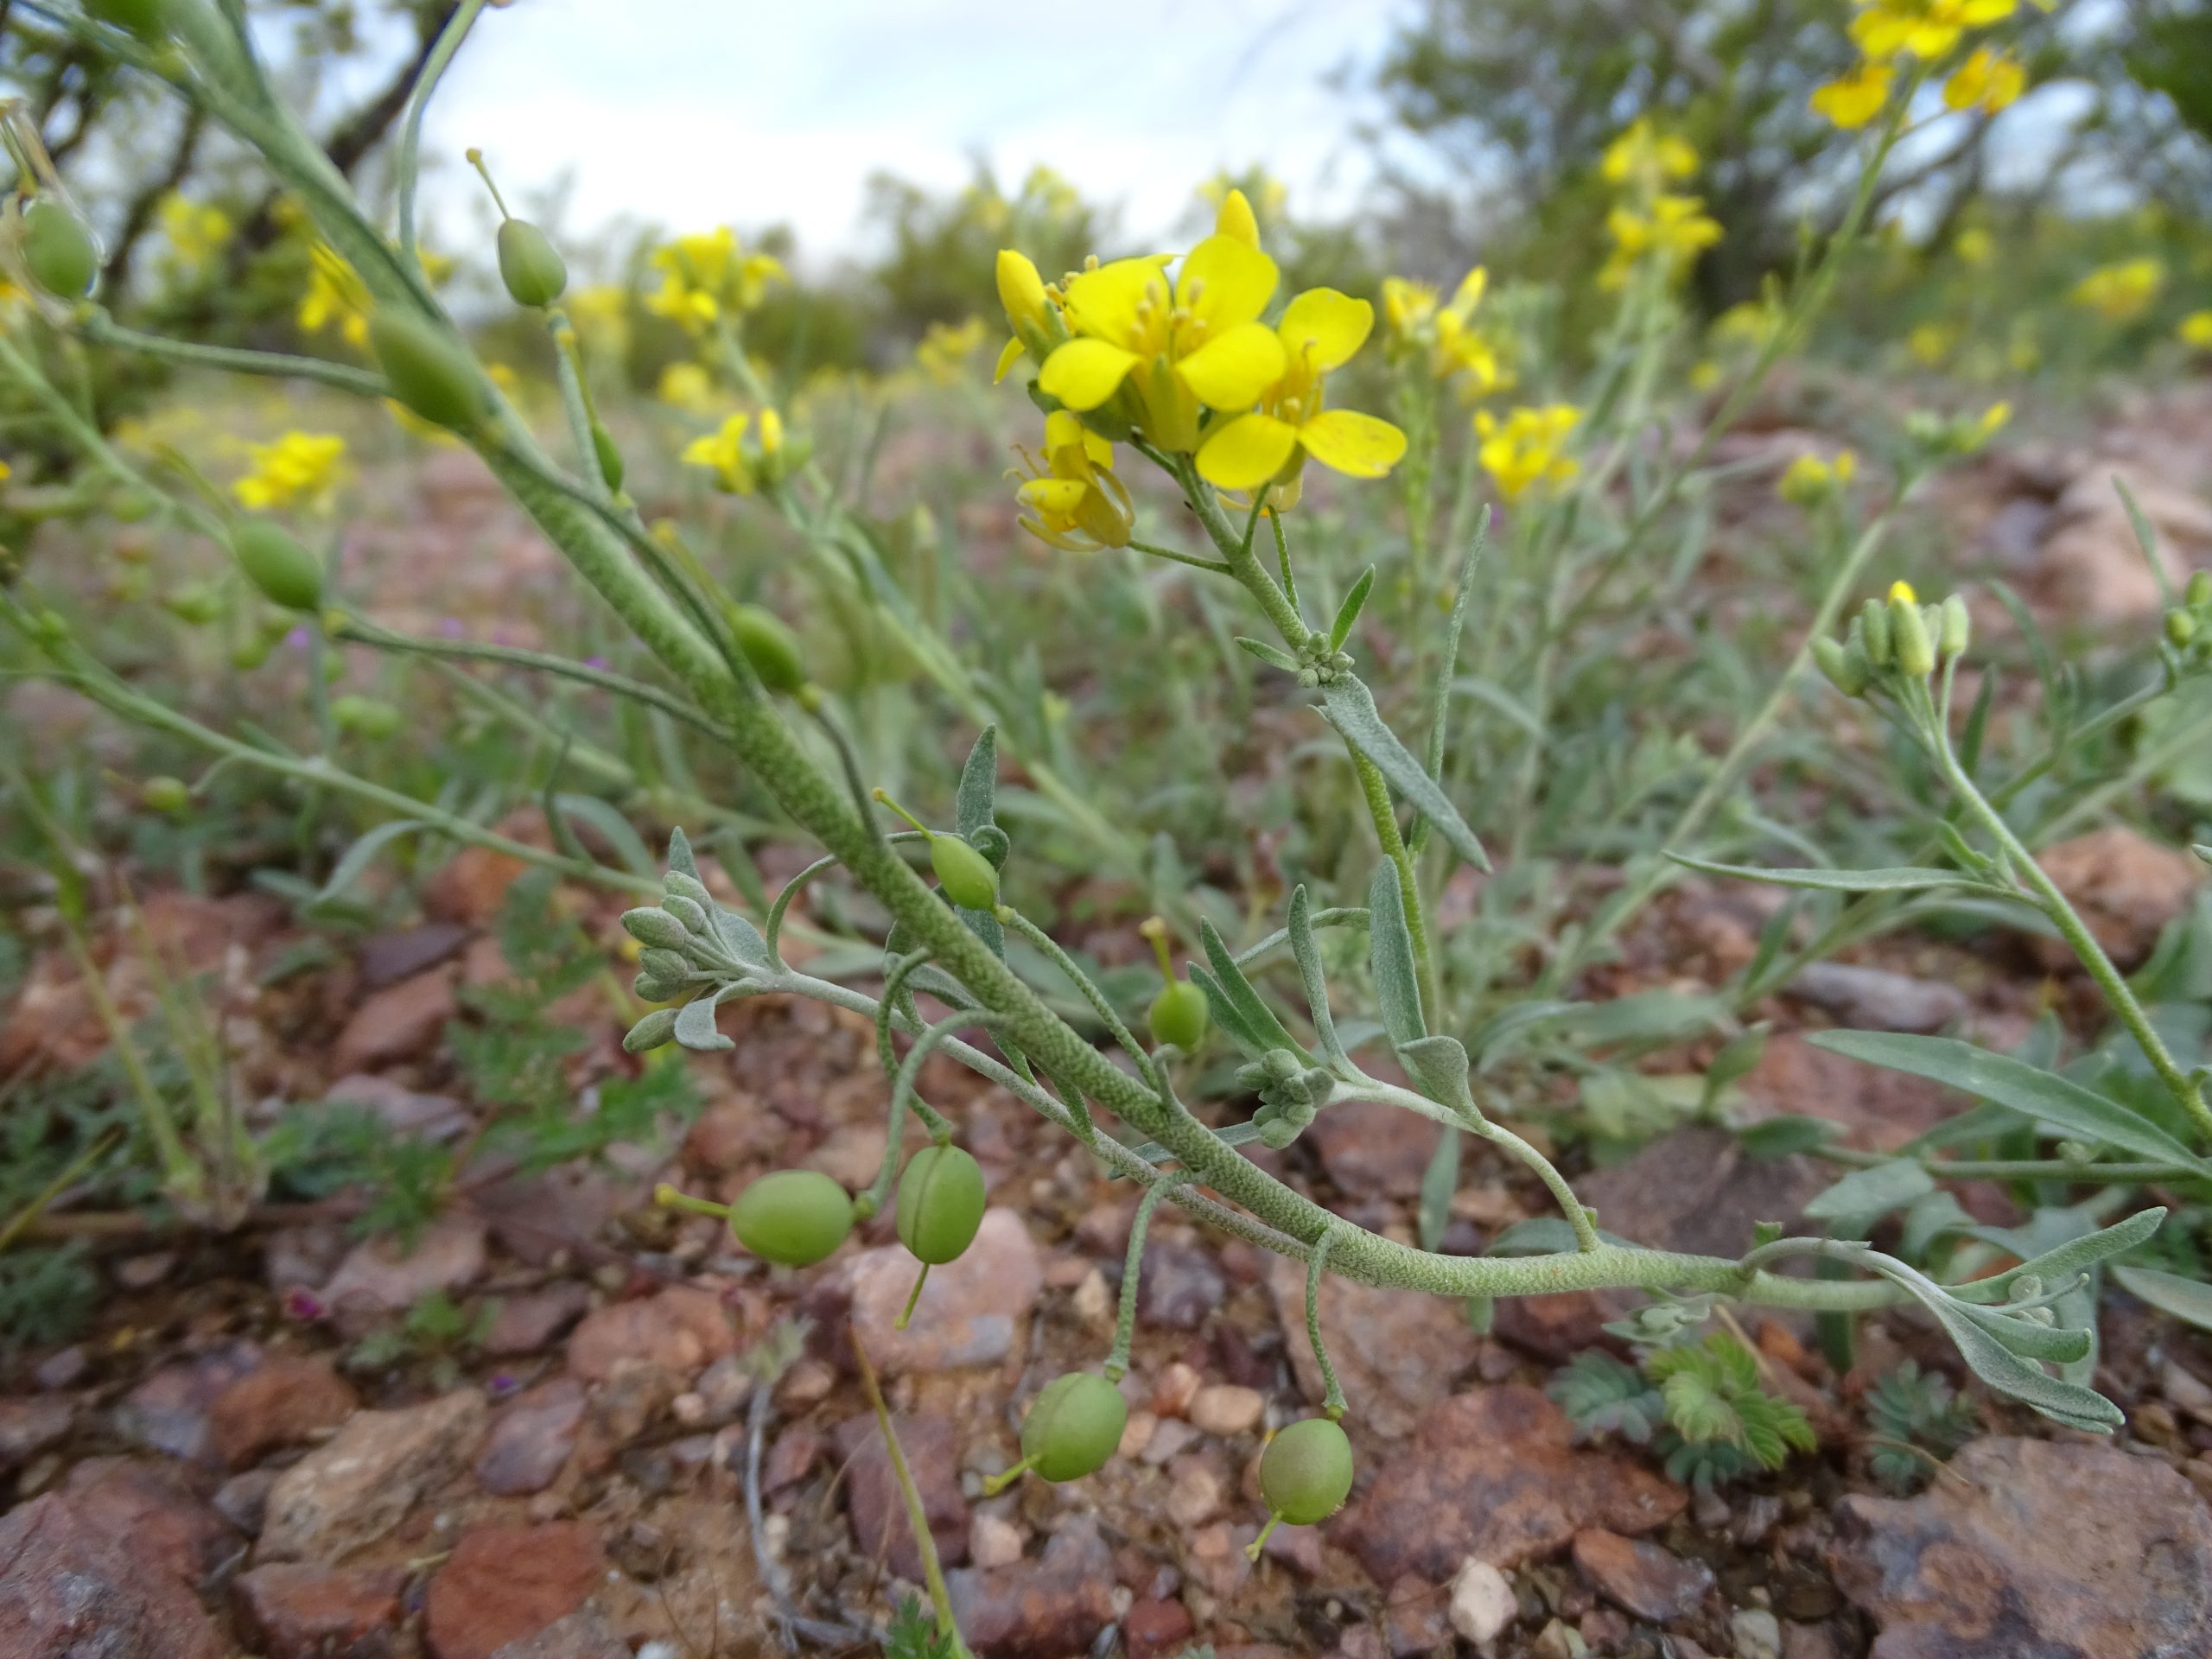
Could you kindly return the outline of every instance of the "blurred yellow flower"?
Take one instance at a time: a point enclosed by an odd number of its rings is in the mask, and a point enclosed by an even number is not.
[[[917,365],[930,380],[940,385],[956,385],[963,376],[967,361],[984,341],[986,328],[981,319],[972,317],[956,326],[933,321],[925,331],[915,353]]]
[[[1860,10],[1849,29],[1853,38],[1870,60],[1885,60],[1904,53],[1930,62],[1948,53],[1967,30],[2003,21],[2013,14],[2018,0],[1856,0]]]
[[[1287,206],[1287,190],[1283,182],[1269,175],[1256,171],[1242,181],[1224,170],[1197,187],[1199,197],[1219,208],[1225,207],[1230,196],[1247,197],[1241,183],[1248,181],[1260,195],[1257,213],[1273,220],[1280,218]],[[1247,199],[1244,211],[1249,214],[1253,211]]]
[[[320,334],[334,326],[347,342],[358,347],[365,345],[370,303],[368,294],[358,274],[340,255],[327,245],[317,242],[310,247],[309,285],[295,314],[297,326],[308,334]]]
[[[1843,75],[1817,88],[1810,97],[1810,107],[1840,129],[1851,131],[1865,126],[1884,110],[1889,99],[1893,72],[1889,63],[1870,60],[1862,62]]]
[[[1700,159],[1694,148],[1677,136],[1660,134],[1648,118],[1640,118],[1614,138],[1603,154],[1600,174],[1607,182],[1655,193],[1669,181],[1683,180],[1695,175]]]
[[[714,403],[713,382],[707,370],[699,363],[685,360],[669,364],[663,371],[657,386],[657,396],[661,402],[694,414],[705,414]]]
[[[2183,319],[2177,329],[2179,337],[2185,344],[2198,349],[2212,351],[2212,308],[2194,313]]]
[[[1907,335],[1907,346],[1911,355],[1922,365],[1931,367],[1939,365],[1950,356],[1958,340],[1958,330],[1954,325],[1927,321],[1916,327]]]
[[[318,510],[327,507],[345,471],[346,445],[340,435],[290,430],[271,443],[248,445],[251,469],[232,484],[232,495],[245,507],[259,512],[304,505]]]
[[[1953,111],[1976,110],[1988,114],[2000,111],[2017,100],[2026,86],[2024,65],[2009,54],[1982,47],[1975,49],[1948,77],[1942,90],[1945,105]]]
[[[1579,463],[1562,453],[1564,443],[1581,418],[1582,410],[1572,405],[1554,404],[1539,407],[1518,406],[1502,423],[1486,410],[1476,412],[1473,427],[1479,439],[1478,461],[1494,480],[1503,499],[1512,503],[1535,486],[1557,487],[1572,480],[1579,473]]]
[[[2073,289],[2072,301],[2113,322],[2134,321],[2150,308],[2164,285],[2165,270],[2155,257],[2145,257],[2103,266],[2089,273]]]
[[[1781,323],[1781,316],[1772,306],[1762,301],[1743,301],[1724,311],[1710,324],[1709,335],[1714,346],[1733,351],[1755,350],[1765,346]]]
[[[749,416],[742,411],[728,416],[716,432],[696,438],[682,452],[681,460],[683,465],[707,468],[715,473],[717,487],[728,493],[751,494],[758,485],[751,457],[742,442],[752,421]]]
[[[1835,495],[1855,477],[1858,461],[1854,452],[1845,448],[1828,459],[1808,453],[1796,457],[1778,480],[1777,492],[1781,498],[1800,506],[1811,507]]]
[[[1134,507],[1129,493],[1112,471],[1112,445],[1084,429],[1077,417],[1066,410],[1056,410],[1046,416],[1043,462],[1022,450],[1029,474],[1017,490],[1017,499],[1026,513],[1019,521],[1022,528],[1039,539],[1064,550],[1084,552],[1128,544],[1134,523]]]
[[[1439,381],[1463,376],[1462,394],[1477,397],[1510,383],[1493,338],[1473,324],[1473,316],[1487,289],[1487,270],[1478,265],[1466,272],[1447,306],[1434,286],[1400,277],[1385,278],[1382,289],[1386,353],[1395,361],[1426,353],[1428,372]]]
[[[760,305],[771,283],[788,279],[780,261],[763,252],[747,253],[728,226],[705,233],[682,236],[654,251],[650,262],[661,274],[661,287],[645,302],[648,309],[677,321],[695,333],[709,329],[724,315],[741,315]]]
[[[1616,207],[1607,214],[1607,226],[1615,242],[1614,251],[1600,273],[1600,286],[1611,289],[1624,286],[1637,264],[1648,257],[1655,257],[1670,277],[1683,274],[1699,252],[1721,240],[1721,226],[1702,211],[1702,198],[1675,194],[1661,194],[1652,198],[1646,208]]]
[[[1214,426],[1197,454],[1199,474],[1223,490],[1250,490],[1268,483],[1288,469],[1294,476],[1306,456],[1352,477],[1372,479],[1385,475],[1406,451],[1406,437],[1394,424],[1361,412],[1324,408],[1323,377],[1351,360],[1372,331],[1373,308],[1369,303],[1326,288],[1306,290],[1289,302],[1277,327],[1282,369],[1279,378],[1259,396],[1259,408]]]
[[[1954,244],[1954,251],[1962,263],[1973,267],[1986,265],[1993,255],[1994,243],[1990,232],[1980,227],[1970,227],[1960,232]]]
[[[229,215],[213,204],[194,203],[173,190],[162,199],[157,212],[162,232],[175,264],[187,270],[196,271],[211,264],[232,236],[233,226]]]

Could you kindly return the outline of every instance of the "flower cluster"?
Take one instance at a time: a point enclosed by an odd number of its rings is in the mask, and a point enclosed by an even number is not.
[[[232,483],[232,494],[240,505],[257,512],[306,505],[319,511],[327,505],[345,473],[346,444],[340,435],[289,430],[271,443],[248,445],[251,469]]]
[[[1498,340],[1474,323],[1474,315],[1487,288],[1487,270],[1479,265],[1467,271],[1447,305],[1433,285],[1398,277],[1386,278],[1382,289],[1386,354],[1396,361],[1422,360],[1433,378],[1458,384],[1465,397],[1478,397],[1510,386],[1514,377],[1503,361]]]
[[[1829,458],[1809,453],[1799,454],[1785,471],[1777,484],[1777,493],[1783,499],[1808,510],[1838,497],[1857,474],[1858,459],[1853,449],[1842,448]]]
[[[777,258],[762,251],[747,251],[728,226],[709,232],[683,236],[653,251],[649,263],[660,275],[660,287],[645,301],[649,311],[675,320],[692,333],[705,333],[725,317],[737,317],[759,308],[772,283],[787,279],[785,269]]]
[[[743,410],[728,416],[715,432],[696,437],[682,451],[683,464],[713,472],[716,488],[728,494],[751,494],[763,487],[772,486],[805,464],[804,439],[796,443],[787,438],[783,418],[774,408],[763,409],[756,420]]]
[[[1696,150],[1681,137],[1660,133],[1647,118],[1639,119],[1615,138],[1603,156],[1600,170],[1605,181],[1622,188],[1624,198],[1609,211],[1606,224],[1615,246],[1600,274],[1600,286],[1611,290],[1624,287],[1633,273],[1649,260],[1670,280],[1686,273],[1699,253],[1721,239],[1721,226],[1703,211],[1703,198],[1672,190],[1670,186],[1694,176],[1700,163]]]
[[[1130,495],[1112,470],[1112,444],[1084,427],[1079,419],[1066,410],[1055,410],[1046,417],[1043,461],[1023,450],[1028,474],[1016,493],[1025,513],[1020,526],[1047,544],[1065,550],[1083,552],[1128,543],[1135,516]]]
[[[1849,30],[1861,57],[1846,73],[1815,90],[1810,100],[1813,110],[1847,131],[1865,126],[1887,108],[1901,60],[1914,59],[1931,67],[1949,55],[1968,32],[2008,20],[2017,9],[2018,0],[1856,0],[1858,10]],[[2024,66],[2008,54],[1983,45],[1955,67],[1944,86],[1944,101],[1950,110],[1997,113],[2018,99],[2026,86]]]
[[[967,361],[983,343],[987,328],[981,319],[971,317],[957,325],[931,322],[915,352],[916,366],[925,378],[936,385],[950,386],[963,378]]]
[[[181,270],[194,273],[208,267],[230,241],[235,229],[230,215],[213,204],[195,202],[173,191],[162,198],[156,213],[171,261]]]
[[[1502,422],[1487,410],[1478,411],[1473,422],[1479,440],[1478,460],[1495,481],[1501,497],[1510,504],[1535,487],[1554,488],[1570,482],[1580,472],[1579,462],[1565,453],[1566,442],[1581,419],[1582,411],[1571,404],[1558,404],[1537,407],[1517,407]]]
[[[1107,446],[1104,452],[1047,435],[1047,469],[1022,486],[1033,530],[1051,540],[1082,535],[1103,545],[1128,533],[1099,509],[1123,499],[1102,482],[1112,477],[1110,442],[1133,434],[1167,455],[1190,458],[1199,476],[1222,491],[1265,491],[1271,507],[1294,505],[1307,458],[1357,478],[1380,478],[1403,455],[1406,440],[1397,428],[1369,415],[1325,407],[1324,378],[1353,358],[1373,329],[1373,307],[1325,287],[1292,297],[1273,326],[1264,321],[1280,281],[1276,263],[1261,248],[1256,218],[1241,190],[1224,194],[1214,232],[1182,257],[1154,255],[1096,263],[1049,287],[1029,259],[1013,250],[1000,253],[997,283],[1013,335],[998,360],[1000,378],[1025,356],[1038,364],[1037,389]],[[1046,483],[1095,490],[1091,496],[1058,487],[1041,493],[1065,506],[1058,518],[1037,495]],[[1084,502],[1092,513],[1089,524],[1068,517]]]
[[[2101,266],[2083,277],[2072,291],[2072,301],[2112,322],[2128,322],[2141,317],[2152,305],[2164,288],[2166,272],[2162,264],[2153,257],[2145,257]]]

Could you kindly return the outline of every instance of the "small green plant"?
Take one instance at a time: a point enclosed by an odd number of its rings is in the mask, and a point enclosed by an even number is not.
[[[1801,1408],[1761,1387],[1757,1357],[1731,1333],[1715,1332],[1700,1343],[1680,1343],[1651,1348],[1637,1368],[1596,1349],[1578,1356],[1553,1381],[1548,1390],[1572,1420],[1579,1437],[1616,1435],[1634,1444],[1649,1445],[1662,1457],[1670,1477],[1707,1490],[1754,1472],[1779,1469],[1793,1452],[1811,1452],[1818,1442]]]
[[[385,1370],[398,1364],[419,1362],[429,1365],[442,1386],[449,1386],[459,1378],[461,1361],[469,1351],[480,1344],[497,1314],[496,1303],[489,1300],[470,1306],[442,1290],[432,1290],[412,1305],[402,1319],[373,1330],[356,1343],[346,1357],[348,1366],[363,1371]]]
[[[1880,1484],[1902,1495],[1924,1484],[1933,1467],[1955,1453],[1979,1429],[1979,1415],[1972,1401],[1956,1391],[1942,1375],[1923,1370],[1916,1360],[1907,1359],[1870,1388],[1864,1402],[1870,1433],[1867,1471]]]

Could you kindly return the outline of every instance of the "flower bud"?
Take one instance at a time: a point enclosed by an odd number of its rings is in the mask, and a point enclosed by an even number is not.
[[[1018,335],[1028,330],[1044,331],[1046,327],[1048,302],[1043,281],[1033,262],[1016,250],[1000,250],[995,270],[997,290],[1009,323]]]
[[[1868,679],[1866,663],[1833,639],[1822,637],[1815,639],[1812,647],[1813,657],[1821,671],[1843,696],[1858,698],[1865,693]]]
[[[1860,614],[1864,645],[1870,664],[1878,668],[1889,667],[1895,659],[1889,612],[1878,600],[1870,598],[1866,601]]]
[[[607,429],[594,419],[591,423],[591,437],[598,466],[608,491],[618,493],[621,490],[626,472],[623,458]]]
[[[321,565],[311,552],[272,519],[255,518],[244,523],[232,538],[232,550],[242,571],[258,591],[272,603],[294,611],[314,612],[321,608],[323,573]]]
[[[191,796],[189,787],[180,779],[171,776],[158,776],[146,780],[141,786],[140,796],[143,804],[150,810],[171,816],[180,816],[191,807]]]
[[[398,710],[387,702],[351,694],[333,700],[330,714],[338,729],[372,740],[391,738],[399,728],[401,717]]]
[[[2184,601],[2192,608],[2202,609],[2212,605],[2212,569],[2201,569],[2191,574],[2184,588]]]
[[[2190,611],[2177,609],[2165,613],[2163,623],[2165,637],[2177,650],[2188,648],[2197,634],[2198,626],[2196,615]]]
[[[1923,678],[1932,671],[1936,658],[1923,608],[1915,600],[1892,598],[1890,607],[1891,630],[1897,668],[1905,677]]]
[[[54,200],[41,196],[21,209],[20,245],[24,267],[38,288],[56,297],[67,300],[81,299],[91,289],[99,268],[99,252],[89,231],[68,207]]]
[[[683,923],[664,908],[643,906],[626,912],[620,919],[624,929],[643,946],[680,952],[690,942],[690,935]]]
[[[631,1027],[623,1038],[623,1047],[626,1052],[639,1055],[664,1046],[673,1039],[678,1010],[663,1007],[651,1010]]]
[[[777,615],[758,606],[741,605],[732,607],[728,620],[739,647],[763,683],[770,691],[796,695],[806,683],[798,639]]]
[[[467,353],[444,329],[404,312],[384,308],[368,322],[370,347],[397,400],[413,413],[435,425],[458,429],[474,426],[486,410],[482,391]]]
[[[496,238],[497,257],[502,280],[512,297],[521,306],[541,307],[552,303],[563,292],[568,279],[564,261],[541,229],[525,221],[510,218],[501,221]]]
[[[1971,623],[1967,608],[1961,596],[1954,593],[1944,600],[1940,609],[1940,632],[1939,648],[1943,657],[1955,658],[1964,654],[1970,640]]]

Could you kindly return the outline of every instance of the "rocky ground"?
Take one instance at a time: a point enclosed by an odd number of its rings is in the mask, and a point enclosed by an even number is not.
[[[656,1179],[727,1198],[765,1169],[801,1163],[861,1186],[881,1157],[886,1090],[865,1022],[817,1005],[745,1004],[724,1015],[737,1053],[693,1061],[708,1105],[675,1148],[529,1179],[486,1167],[408,1255],[349,1232],[346,1202],[269,1207],[230,1234],[92,1225],[106,1291],[89,1336],[0,1372],[0,1646],[4,1659],[702,1659],[785,1650],[862,1651],[922,1567],[853,1356],[857,1344],[880,1372],[968,1642],[992,1659],[1122,1651],[1383,1659],[1452,1650],[1548,1659],[2177,1659],[2212,1649],[2212,1344],[2111,1293],[2099,1382],[2131,1418],[2110,1440],[2067,1433],[1985,1402],[1983,1430],[1918,1497],[1880,1497],[1866,1473],[1862,1390],[1904,1356],[1964,1380],[1948,1351],[1909,1316],[1868,1321],[1853,1371],[1836,1376],[1789,1319],[1743,1319],[1773,1386],[1802,1404],[1822,1434],[1820,1453],[1717,1494],[1686,1491],[1637,1449],[1577,1442],[1541,1385],[1616,1310],[1585,1294],[1507,1303],[1481,1336],[1453,1303],[1330,1281],[1322,1300],[1362,1471],[1351,1503],[1324,1527],[1278,1530],[1255,1566],[1243,1554],[1262,1519],[1253,1470],[1267,1430],[1312,1411],[1321,1386],[1304,1340],[1301,1273],[1162,1215],[1144,1261],[1124,1454],[1090,1481],[982,1496],[982,1478],[1013,1460],[1021,1407],[1050,1376],[1103,1357],[1135,1198],[1010,1097],[935,1063],[924,1081],[986,1168],[995,1205],[968,1255],[932,1273],[911,1329],[893,1331],[912,1262],[880,1226],[814,1270],[770,1270],[734,1251],[714,1223],[651,1206]],[[480,1107],[454,1093],[442,1035],[461,985],[499,971],[485,931],[512,868],[472,853],[438,878],[418,923],[363,940],[347,962],[264,988],[260,971],[299,943],[273,901],[154,894],[147,909],[158,934],[224,988],[226,1041],[261,1098],[352,1098],[420,1133],[466,1135]],[[1808,976],[1767,1007],[1778,1033],[1745,1089],[1745,1109],[1832,1116],[1863,1147],[1895,1146],[1953,1109],[1932,1087],[1848,1066],[1802,1041],[1825,1024],[2016,1035],[2049,970],[2021,941],[1987,957],[1908,940]],[[1737,1253],[1758,1219],[1789,1219],[1834,1173],[1801,1160],[1754,1161],[1718,1129],[1687,1128],[1581,1183],[1610,1228],[1654,1246]],[[2102,548],[2090,593],[2114,604],[2120,524],[2082,487],[2112,455],[1996,461],[1960,485],[1956,513],[2054,583]],[[1273,1166],[1360,1223],[1409,1238],[1430,1126],[1376,1107],[1332,1111]],[[2050,855],[2117,950],[2139,959],[2199,873],[2127,830],[2103,830]],[[1757,895],[1689,884],[1658,909],[1610,988],[1721,979],[1754,948]],[[42,955],[0,1034],[0,1076],[82,1061],[101,1040],[84,988],[58,950]],[[1517,1169],[1471,1157],[1445,1248],[1468,1253],[1546,1201]],[[2190,563],[2212,557],[2202,500],[2145,499]],[[570,1010],[594,1035],[575,1066],[580,1088],[623,1063],[603,999]],[[379,1342],[434,1292],[468,1311],[463,1336]],[[129,1008],[150,995],[130,950],[110,940],[109,989]],[[2141,447],[2172,424],[2169,410],[2111,438]],[[1978,1214],[2005,1218],[1994,1191],[1964,1194]]]

